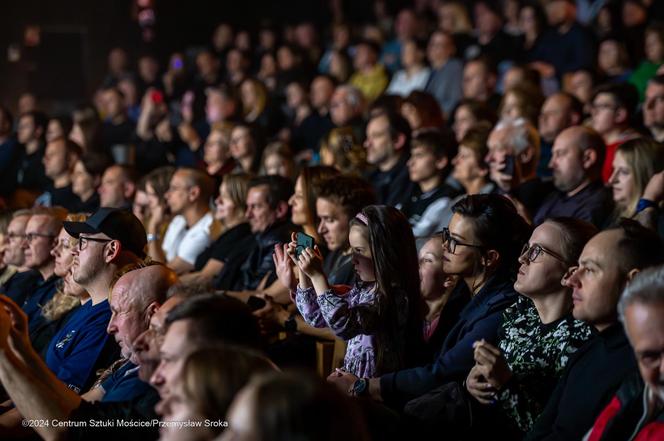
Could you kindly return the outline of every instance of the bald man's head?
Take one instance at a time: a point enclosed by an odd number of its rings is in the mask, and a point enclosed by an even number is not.
[[[114,285],[111,293],[110,304],[112,315],[107,330],[109,334],[113,335],[120,346],[123,357],[131,359],[133,363],[138,363],[133,353],[133,344],[137,337],[147,329],[151,318],[165,300],[168,289],[178,281],[174,272],[163,265],[159,264],[132,270],[121,276]]]

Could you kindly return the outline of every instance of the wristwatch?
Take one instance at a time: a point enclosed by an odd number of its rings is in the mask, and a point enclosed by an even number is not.
[[[297,322],[295,318],[296,316],[295,314],[291,314],[288,319],[284,322],[284,327],[287,332],[289,332],[293,333],[297,332]]]
[[[148,235],[147,233],[147,242],[152,242],[157,241],[160,239],[159,235],[155,234],[153,234],[149,233]]]
[[[367,394],[368,392],[368,384],[369,382],[367,378],[358,378],[360,379],[356,380],[351,389],[351,392],[353,396],[362,396]]]

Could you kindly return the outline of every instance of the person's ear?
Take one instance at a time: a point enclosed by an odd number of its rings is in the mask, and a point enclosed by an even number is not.
[[[288,215],[289,207],[288,203],[284,201],[279,201],[276,208],[276,214],[278,219],[280,219],[284,218]]]
[[[120,241],[116,240],[111,240],[107,245],[105,249],[104,255],[105,263],[109,263],[116,259],[119,255],[121,251],[122,247]]]
[[[534,153],[535,149],[531,146],[529,146],[525,149],[518,155],[519,161],[522,164],[526,164],[530,163],[533,159],[534,157]]]
[[[491,268],[495,266],[498,262],[500,255],[498,251],[490,249],[485,252],[482,257],[482,265],[486,268]]]
[[[585,170],[591,169],[597,162],[598,157],[597,152],[593,149],[587,148],[589,149],[584,150],[582,154],[582,165]]]
[[[199,198],[200,194],[200,187],[198,186],[192,186],[189,190],[189,198],[188,198],[191,202],[195,201]]]
[[[154,301],[148,305],[148,306],[145,313],[145,323],[148,328],[149,324],[152,317],[161,306],[158,302]]]
[[[399,152],[399,151],[403,150],[404,147],[406,142],[406,136],[402,133],[398,133],[396,137],[393,142],[395,152]]]
[[[631,283],[631,282],[634,278],[640,271],[639,269],[635,268],[633,268],[626,274],[627,284]]]
[[[628,115],[627,110],[621,107],[616,109],[615,113],[614,120],[617,124],[622,124],[627,122],[628,118]]]
[[[134,182],[128,181],[123,184],[123,195],[125,199],[130,200],[132,199],[135,192],[136,187]]]

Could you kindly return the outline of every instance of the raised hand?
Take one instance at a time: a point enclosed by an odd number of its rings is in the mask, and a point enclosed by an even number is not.
[[[297,283],[294,272],[294,264],[288,254],[288,248],[289,244],[275,244],[273,256],[273,260],[278,278],[282,285],[292,291],[296,289]]]
[[[307,276],[312,279],[323,274],[323,258],[317,246],[314,246],[315,249],[307,248],[302,251],[297,259],[298,268]]]
[[[1,322],[6,321],[8,328],[8,335],[0,334],[0,346],[9,343],[16,351],[24,351],[31,346],[29,335],[28,318],[24,311],[13,301],[8,297],[4,295],[0,295],[0,313],[4,313],[7,318],[0,316],[0,327],[5,325]]]

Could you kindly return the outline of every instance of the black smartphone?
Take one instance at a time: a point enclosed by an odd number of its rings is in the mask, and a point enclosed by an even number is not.
[[[247,304],[253,312],[254,311],[264,308],[266,305],[266,301],[262,298],[255,296],[250,296],[247,301]]]
[[[305,250],[303,249],[309,248],[313,249],[315,241],[313,237],[299,231],[296,235],[296,256],[298,257]]]
[[[508,175],[513,176],[514,176],[514,173],[515,159],[514,155],[507,155],[505,159],[505,164],[501,172]]]

